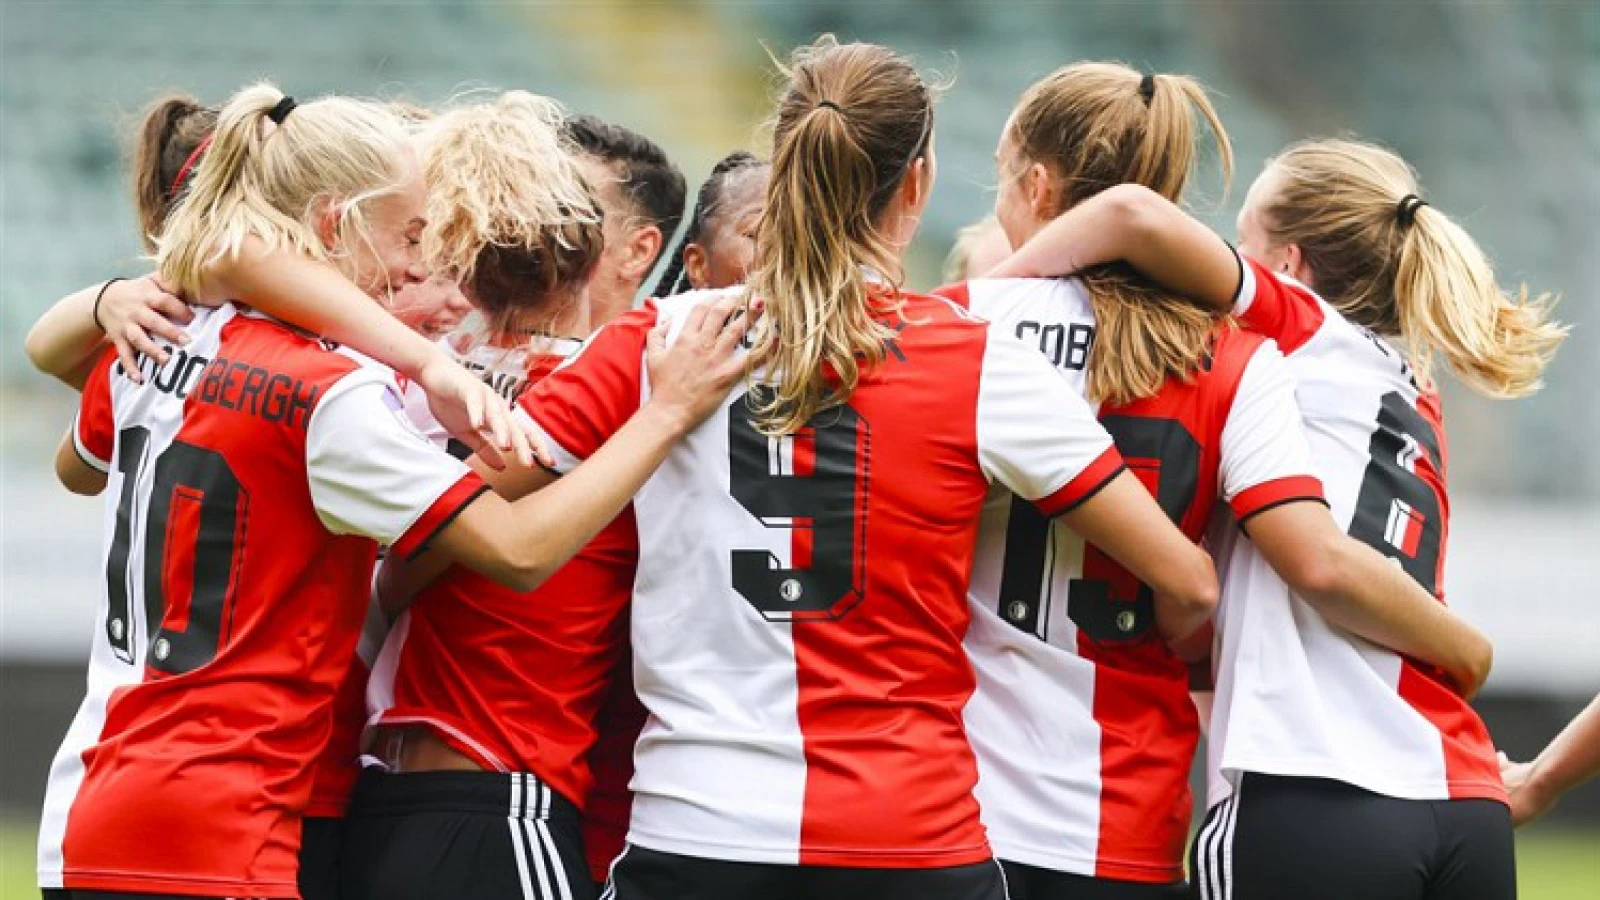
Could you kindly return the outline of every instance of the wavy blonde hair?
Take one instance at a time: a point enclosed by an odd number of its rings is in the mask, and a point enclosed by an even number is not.
[[[1088,62],[1062,67],[1029,87],[1022,95],[1009,125],[1021,170],[1034,163],[1042,164],[1054,177],[1060,197],[1057,214],[1118,183],[1138,183],[1177,203],[1197,163],[1201,118],[1215,137],[1225,181],[1231,179],[1233,160],[1231,141],[1202,85],[1189,77],[1166,74],[1145,75],[1120,63]],[[1190,381],[1205,359],[1216,322],[1211,313],[1161,289],[1124,266],[1102,266],[1080,276],[1090,296],[1096,319],[1095,351],[1090,356],[1087,383],[1092,398],[1118,405],[1155,394],[1169,378]]]
[[[211,145],[201,157],[183,197],[171,213],[157,241],[157,261],[161,274],[185,292],[198,293],[209,264],[237,255],[248,237],[259,239],[268,252],[283,249],[342,265],[348,255],[323,246],[314,221],[330,203],[336,211],[337,247],[349,246],[352,238],[370,242],[365,210],[368,203],[395,191],[404,180],[412,157],[406,126],[384,104],[336,96],[325,97],[296,106],[280,125],[267,116],[285,95],[270,83],[262,82],[240,90],[221,108]]]
[[[773,122],[774,147],[765,213],[757,237],[748,293],[766,303],[765,320],[754,339],[749,363],[773,382],[771,392],[754,402],[761,429],[768,434],[793,434],[816,415],[847,401],[865,371],[881,363],[893,331],[881,317],[900,313],[899,286],[904,278],[898,255],[877,224],[911,165],[927,153],[933,123],[932,92],[909,61],[883,46],[861,43],[840,44],[829,34],[810,45],[797,49],[781,71],[788,77]],[[869,269],[887,281],[883,288],[869,285]]]
[[[577,301],[603,250],[600,209],[574,161],[574,149],[563,133],[564,110],[552,100],[513,90],[490,102],[450,110],[425,125],[423,171],[430,188],[422,251],[430,269],[456,276],[488,320],[491,335],[545,328]]]
[[[1509,292],[1500,286],[1489,260],[1469,234],[1444,213],[1426,204],[1414,209],[1408,220],[1400,211],[1401,200],[1420,191],[1414,170],[1398,155],[1380,146],[1349,140],[1314,140],[1295,144],[1266,165],[1259,219],[1272,245],[1298,245],[1317,292],[1345,316],[1377,333],[1403,338],[1420,385],[1431,386],[1434,359],[1439,357],[1469,386],[1490,397],[1510,398],[1528,395],[1541,387],[1542,374],[1569,330],[1550,318],[1555,300],[1551,294],[1530,295],[1526,285]]]

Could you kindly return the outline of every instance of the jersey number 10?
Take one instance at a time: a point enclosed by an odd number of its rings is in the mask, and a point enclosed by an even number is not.
[[[145,427],[130,427],[119,432],[117,466],[122,479],[113,538],[107,560],[108,616],[104,627],[114,655],[128,664],[143,663],[164,674],[183,674],[210,662],[218,652],[235,564],[239,528],[249,499],[227,462],[218,452],[175,440],[155,459],[150,489],[143,497],[137,487],[145,475],[150,433]],[[136,522],[143,535],[141,584],[146,626],[153,631],[144,660],[139,660],[131,602],[134,595],[130,559]]]

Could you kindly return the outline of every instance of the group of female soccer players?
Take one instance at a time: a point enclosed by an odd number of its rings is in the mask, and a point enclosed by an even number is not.
[[[635,310],[606,299],[644,278],[676,228],[683,181],[651,142],[521,92],[435,114],[341,97],[299,103],[261,84],[212,109],[170,101],[148,118],[136,180],[157,274],[95,286],[59,302],[29,335],[32,359],[84,392],[56,468],[70,490],[107,494],[104,602],[84,702],[53,767],[41,834],[40,885],[53,897],[634,898],[1512,898],[1515,888],[1510,814],[1490,738],[1467,702],[1489,671],[1489,643],[1438,602],[1447,523],[1446,446],[1432,376],[1442,367],[1495,397],[1529,394],[1563,336],[1543,300],[1505,294],[1472,239],[1420,196],[1411,170],[1389,151],[1351,141],[1298,143],[1270,162],[1248,192],[1236,251],[1177,207],[1206,127],[1231,168],[1229,140],[1203,89],[1190,79],[1101,63],[1066,66],[1025,90],[997,142],[997,222],[1014,253],[989,275],[922,294],[904,289],[902,261],[936,181],[934,90],[892,49],[823,39],[794,53],[775,113],[771,161],[734,153],[702,188],[658,298]],[[1209,811],[1184,878],[1190,759],[1209,720]]]

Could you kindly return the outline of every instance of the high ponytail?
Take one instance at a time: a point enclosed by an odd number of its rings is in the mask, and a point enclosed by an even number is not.
[[[154,236],[160,233],[197,159],[195,155],[202,142],[211,132],[217,122],[217,111],[204,105],[194,97],[183,94],[167,94],[153,101],[142,113],[132,147],[132,167],[135,207],[138,216],[141,239],[149,253],[156,250]]]
[[[1202,85],[1186,76],[1142,73],[1119,63],[1089,62],[1062,67],[1028,88],[1012,116],[1009,134],[1022,165],[1041,164],[1053,175],[1059,195],[1058,214],[1116,184],[1136,182],[1177,203],[1198,161],[1199,116],[1214,136],[1225,182],[1232,178],[1232,144]],[[1169,378],[1189,380],[1204,362],[1216,324],[1210,313],[1184,299],[1165,292],[1124,266],[1106,266],[1088,270],[1081,278],[1091,298],[1096,318],[1095,352],[1090,357],[1087,385],[1092,398],[1116,405],[1155,394]]]
[[[1524,285],[1509,293],[1500,286],[1487,256],[1465,230],[1438,209],[1406,199],[1419,193],[1415,173],[1398,155],[1378,146],[1346,140],[1320,140],[1296,144],[1268,164],[1261,220],[1272,245],[1298,245],[1316,291],[1351,320],[1381,334],[1402,337],[1420,385],[1431,386],[1435,359],[1441,359],[1465,384],[1486,395],[1503,399],[1525,396],[1539,389],[1543,372],[1566,335],[1568,328],[1550,319],[1555,298],[1547,294],[1531,296]]]
[[[903,276],[896,251],[878,228],[878,220],[913,163],[927,153],[932,127],[932,94],[910,62],[881,46],[857,43],[842,45],[826,36],[796,51],[784,73],[790,78],[776,113],[771,179],[749,284],[749,295],[766,303],[765,320],[750,351],[751,366],[772,383],[754,403],[763,432],[776,435],[795,433],[818,413],[846,402],[864,372],[881,363],[892,332],[880,315],[900,312],[898,292]]]
[[[283,249],[338,263],[345,257],[325,249],[316,229],[316,216],[331,205],[338,215],[336,231],[343,246],[353,239],[369,240],[364,210],[367,203],[398,188],[412,159],[407,129],[397,115],[381,104],[340,97],[327,97],[295,106],[279,124],[268,115],[284,100],[284,94],[268,83],[258,83],[235,94],[221,109],[212,142],[195,167],[188,186],[157,242],[161,275],[186,292],[199,293],[208,265],[238,253],[248,237],[260,240],[267,252]]]

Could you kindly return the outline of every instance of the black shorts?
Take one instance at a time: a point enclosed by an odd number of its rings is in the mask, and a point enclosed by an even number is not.
[[[593,900],[594,890],[585,860],[577,807],[530,774],[509,775],[484,772],[432,772],[392,774],[368,768],[358,782],[345,825],[342,900]]]
[[[302,842],[299,857],[298,883],[302,900],[340,900],[342,842],[344,835],[344,819],[328,817],[308,817],[302,820]]]
[[[1009,900],[1186,900],[1190,896],[1188,883],[1156,884],[1088,877],[1002,860]]]
[[[812,900],[991,900],[1006,900],[1004,876],[995,861],[965,866],[927,869],[877,869],[787,865],[721,861],[660,852],[629,845],[613,865],[611,878],[600,900]]]
[[[1508,807],[1493,800],[1420,801],[1381,796],[1335,780],[1245,774],[1234,796],[1210,809],[1191,851],[1191,870],[1200,900],[1351,900],[1515,900],[1516,890],[1513,828]]]

